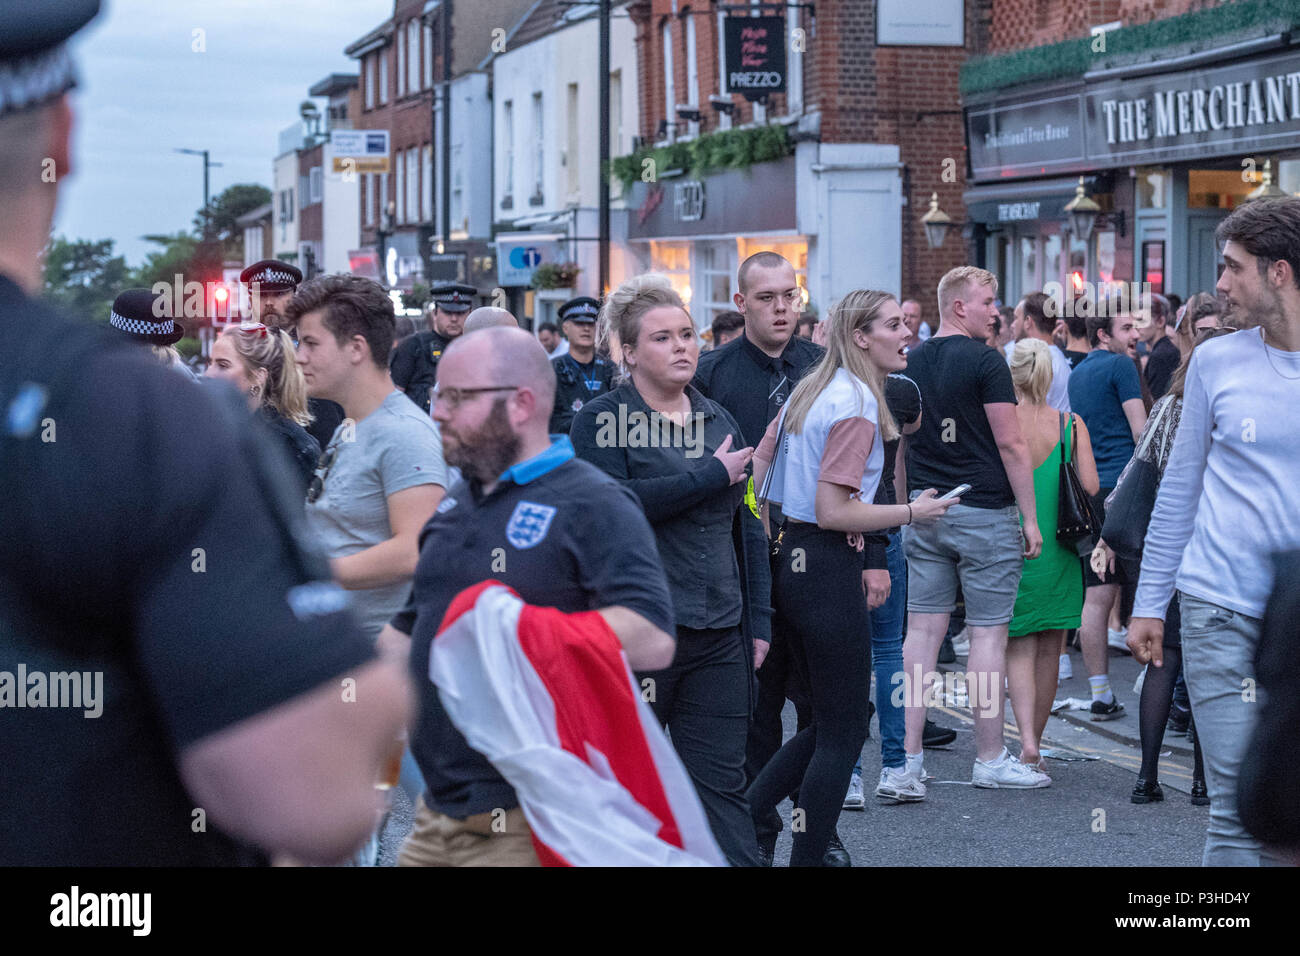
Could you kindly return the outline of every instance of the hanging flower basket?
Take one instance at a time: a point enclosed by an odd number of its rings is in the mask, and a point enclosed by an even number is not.
[[[545,264],[538,267],[533,273],[530,281],[533,288],[539,290],[545,290],[575,287],[580,270],[576,263]]]

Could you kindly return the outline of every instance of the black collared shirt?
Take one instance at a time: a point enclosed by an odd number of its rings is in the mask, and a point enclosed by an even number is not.
[[[651,525],[670,587],[678,626],[698,629],[730,627],[742,622],[741,576],[733,527],[737,514],[761,536],[761,525],[747,509],[741,509],[746,482],[731,483],[725,466],[713,454],[729,434],[734,448],[741,447],[740,430],[728,411],[688,386],[692,419],[684,429],[651,409],[630,381],[586,404],[575,418],[571,433],[575,452],[635,492]],[[746,533],[749,584],[756,598],[761,595],[761,620],[754,621],[754,638],[768,640],[769,596],[753,578],[756,563],[766,567],[760,542],[754,550]]]
[[[767,356],[743,334],[723,347],[702,354],[693,383],[702,394],[727,410],[739,425],[743,442],[738,447],[757,447],[768,425],[777,415],[796,384],[824,353],[824,349],[808,340],[794,335],[778,358]]]
[[[463,590],[491,578],[510,586],[526,603],[573,613],[620,605],[633,610],[667,633],[673,633],[673,609],[651,531],[633,495],[588,463],[572,459],[566,438],[552,448],[521,466],[484,496],[477,484],[461,482],[453,486],[421,533],[419,559],[408,606],[391,621],[395,628],[412,636],[410,666],[420,699],[420,714],[409,745],[427,783],[426,802],[432,809],[458,819],[519,804],[512,788],[482,755],[471,748],[442,707],[437,689],[428,676],[432,641],[453,598]]]
[[[390,357],[390,371],[394,384],[427,413],[431,411],[431,389],[436,383],[436,369],[442,354],[449,345],[451,341],[430,329],[411,336],[395,347]]]

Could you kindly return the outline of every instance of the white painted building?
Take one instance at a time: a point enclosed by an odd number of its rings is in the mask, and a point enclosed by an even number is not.
[[[273,162],[272,231],[271,250],[267,251],[267,257],[296,263],[298,248],[298,150],[303,146],[304,134],[302,121],[297,121],[280,133],[277,155]]]
[[[492,61],[493,161],[494,172],[493,211],[496,222],[508,232],[529,230],[562,238],[560,246],[581,269],[575,288],[538,293],[535,321],[554,320],[554,305],[576,295],[598,295],[598,243],[589,240],[598,235],[599,127],[598,23],[591,6],[569,7],[549,0],[538,5],[507,40],[507,49]],[[633,23],[625,16],[611,20],[611,158],[631,152],[638,125],[637,62]],[[628,264],[622,226],[624,212],[615,187],[611,251],[611,282],[616,283],[636,267]]]

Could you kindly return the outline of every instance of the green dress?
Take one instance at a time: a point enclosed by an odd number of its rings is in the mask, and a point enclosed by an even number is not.
[[[1038,523],[1043,539],[1042,553],[1038,558],[1025,561],[1009,630],[1010,637],[1025,636],[1039,631],[1076,628],[1080,626],[1084,593],[1081,560],[1075,549],[1062,544],[1056,539],[1061,462],[1069,450],[1074,416],[1065,416],[1064,434],[1046,460],[1035,469],[1033,476]]]

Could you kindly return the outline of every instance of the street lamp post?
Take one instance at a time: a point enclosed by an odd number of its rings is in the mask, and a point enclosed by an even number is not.
[[[209,168],[214,167],[221,167],[222,163],[210,161],[208,150],[197,150],[185,148],[174,148],[175,152],[183,154],[201,156],[203,160],[203,185],[204,201],[203,205],[206,227],[206,217],[210,201],[209,180]]]

